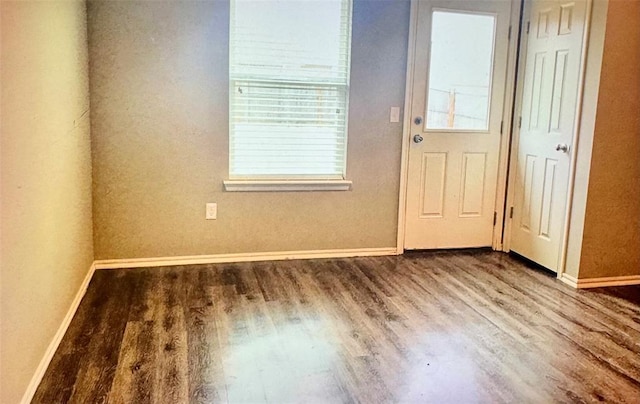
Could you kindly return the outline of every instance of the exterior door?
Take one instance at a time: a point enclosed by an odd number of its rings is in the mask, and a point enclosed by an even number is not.
[[[457,248],[491,246],[494,227],[494,213],[507,63],[511,2],[502,0],[466,0],[461,1],[441,0],[420,0],[417,5],[418,13],[414,57],[411,108],[411,141],[408,164],[405,239],[405,249]]]
[[[563,236],[571,156],[570,150],[574,134],[586,8],[586,0],[559,0],[543,1],[535,0],[530,3],[530,21],[526,23],[527,41],[520,129],[517,139],[517,162],[514,182],[515,187],[510,249],[557,273]]]

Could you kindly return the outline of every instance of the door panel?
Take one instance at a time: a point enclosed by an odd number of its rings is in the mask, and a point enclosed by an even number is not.
[[[487,153],[464,153],[462,157],[462,176],[461,181],[459,217],[481,217],[483,213],[483,198],[485,194],[485,180]]]
[[[507,61],[509,23],[511,7],[510,2],[501,0],[470,0],[464,1],[418,1],[418,19],[413,70],[411,142],[408,169],[405,239],[405,249],[457,248],[491,246],[492,242],[499,153]]]
[[[524,85],[521,113],[521,128],[517,137],[517,158],[515,178],[514,207],[510,249],[554,271],[558,269],[567,197],[571,154],[568,147],[573,143],[575,115],[577,106],[579,78],[586,9],[586,0],[571,1],[559,0],[536,1],[529,2],[530,12],[529,32],[524,53],[525,60]]]
[[[447,153],[423,153],[421,191],[420,199],[422,202],[421,218],[435,217],[439,218],[444,215],[444,205],[447,159]]]

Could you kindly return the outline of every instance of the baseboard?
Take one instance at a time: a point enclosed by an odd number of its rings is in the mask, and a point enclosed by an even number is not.
[[[578,279],[572,276],[565,273],[562,273],[559,277],[558,279],[564,283],[576,289],[578,288]]]
[[[72,320],[87,289],[96,268],[92,263],[69,309],[55,335],[48,347],[29,384],[27,389],[24,394],[21,401],[22,404],[29,404],[33,398],[40,383],[54,355]]]
[[[246,253],[207,255],[145,258],[100,260],[96,260],[94,263],[96,269],[114,269],[125,268],[156,267],[178,265],[209,264],[218,263],[244,262],[286,260],[303,259],[341,258],[375,256],[398,255],[396,247],[391,247],[387,248],[374,248],[352,249],[275,252]]]
[[[577,289],[582,289],[604,287],[620,286],[639,285],[640,283],[640,275],[595,278],[577,279],[570,275],[562,274],[559,279],[566,284]]]
[[[596,278],[577,279],[577,287],[580,289],[591,288],[604,287],[619,286],[640,285],[640,275],[634,275],[630,276],[606,277]]]

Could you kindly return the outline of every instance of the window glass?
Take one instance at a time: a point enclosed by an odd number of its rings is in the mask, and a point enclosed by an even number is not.
[[[231,0],[230,61],[230,176],[253,178],[287,178],[296,177],[343,178],[345,170],[351,22],[351,2],[347,0],[263,0]]]
[[[426,118],[426,128],[432,129],[487,130],[489,125],[489,116],[495,30],[495,16],[490,15],[443,11],[434,11],[432,17],[431,47]]]

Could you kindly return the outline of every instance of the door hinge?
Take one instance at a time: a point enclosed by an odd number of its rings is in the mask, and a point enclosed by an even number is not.
[[[522,123],[522,118],[520,115],[518,123],[518,127],[520,130]]]
[[[508,31],[508,40],[512,39],[511,38],[512,32],[512,27],[510,24]]]
[[[515,207],[510,207],[510,209],[509,218],[511,219],[513,218],[514,208]]]
[[[497,212],[494,212],[493,222],[493,226],[495,226],[497,222]]]
[[[504,121],[501,121],[500,128],[500,134],[503,134],[503,131]]]
[[[529,34],[530,30],[530,21],[527,21],[526,32],[526,34]]]

